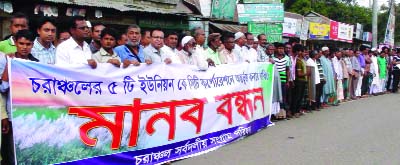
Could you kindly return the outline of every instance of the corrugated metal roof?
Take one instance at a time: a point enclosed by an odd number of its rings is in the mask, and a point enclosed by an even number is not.
[[[301,19],[302,20],[304,18],[303,15],[297,14],[298,13],[285,12],[284,15],[286,17],[296,19]]]
[[[330,19],[327,17],[313,11],[310,12],[304,15],[304,18],[311,22],[321,23],[326,24],[330,24]]]
[[[180,0],[147,0],[150,1],[162,3],[176,4],[179,3]]]
[[[199,1],[197,0],[183,0],[186,2],[194,6],[197,4],[199,4]]]
[[[176,5],[174,4],[163,4],[154,2],[146,1],[136,1],[138,2],[133,1],[130,3],[118,1],[100,0],[67,0],[44,0],[44,1],[56,3],[72,4],[75,5],[86,6],[99,7],[115,9],[121,11],[132,11],[149,12],[153,13],[174,14],[190,14],[193,12],[188,8],[183,4],[183,3],[179,1]]]
[[[224,31],[227,31],[233,33],[247,31],[247,26],[236,25],[226,24],[222,24],[210,22],[211,25],[215,26],[215,27]]]
[[[194,7],[201,13],[201,8],[199,0],[182,0],[185,2]]]

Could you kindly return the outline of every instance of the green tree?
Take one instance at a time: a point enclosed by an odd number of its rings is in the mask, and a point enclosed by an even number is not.
[[[314,11],[331,19],[337,21],[352,24],[360,23],[364,25],[364,30],[369,31],[371,30],[372,14],[372,9],[360,6],[353,0],[283,0],[284,5],[285,7],[285,11],[301,14],[303,15],[311,11]]]

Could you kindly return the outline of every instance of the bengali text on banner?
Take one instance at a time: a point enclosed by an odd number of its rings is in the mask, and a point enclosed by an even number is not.
[[[110,64],[99,64],[97,69],[92,69],[88,66],[54,66],[14,59],[9,61],[11,84],[12,117],[16,158],[19,164],[156,164],[184,158],[207,152],[254,133],[271,124],[269,117],[271,113],[273,70],[273,65],[266,63],[246,63],[231,65],[222,65],[210,68],[206,71],[198,71],[195,66],[176,64],[167,65],[163,64],[143,65],[136,67],[132,66],[125,69],[115,67]]]

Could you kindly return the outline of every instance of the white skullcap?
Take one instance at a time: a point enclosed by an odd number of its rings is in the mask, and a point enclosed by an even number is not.
[[[235,41],[244,36],[244,33],[240,32],[238,32],[234,34],[235,38],[234,39]]]
[[[321,51],[322,49],[322,51],[326,51],[330,49],[327,47],[322,47]]]
[[[377,49],[376,48],[372,48],[371,51],[376,51]]]
[[[258,42],[258,38],[256,37],[254,37],[254,42]]]
[[[195,39],[191,36],[187,36],[183,37],[183,38],[181,42],[182,47],[184,47],[186,43],[187,44],[191,39]]]

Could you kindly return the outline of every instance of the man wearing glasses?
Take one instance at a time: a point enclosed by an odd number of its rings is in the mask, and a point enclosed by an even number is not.
[[[67,40],[59,45],[56,50],[56,65],[71,64],[89,64],[93,69],[96,68],[97,64],[95,60],[91,59],[92,54],[89,45],[85,41],[89,36],[89,28],[84,18],[80,16],[75,16],[71,18],[69,30],[72,36]]]
[[[151,33],[151,44],[143,50],[144,55],[146,64],[159,63],[165,62],[166,64],[170,64],[172,61],[170,57],[164,53],[163,52],[161,49],[164,45],[164,35],[163,31],[159,30],[153,30]]]

